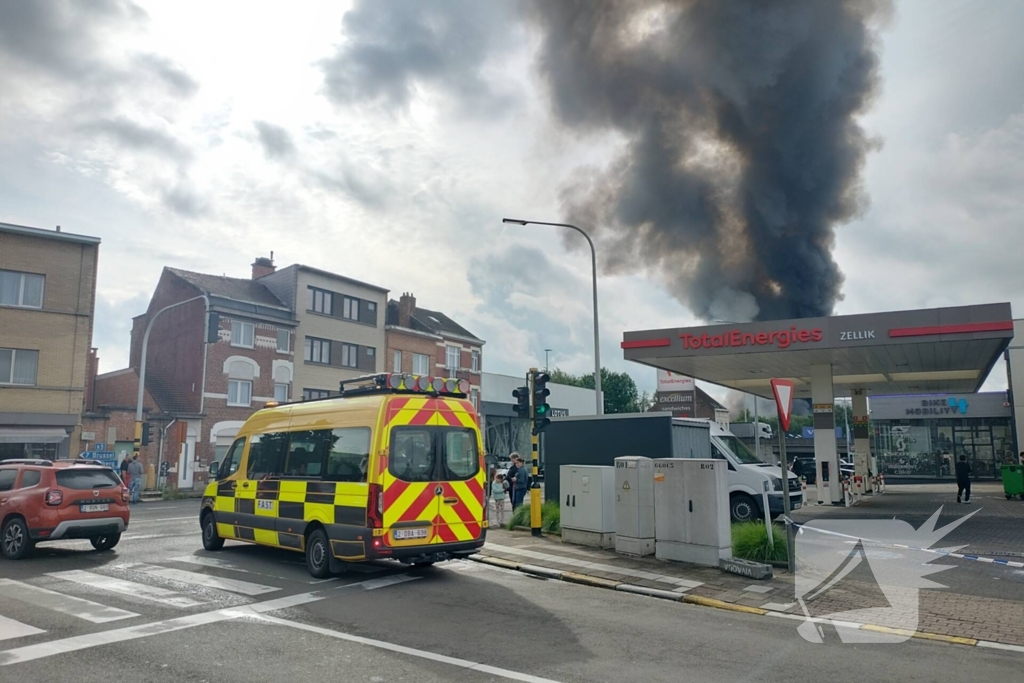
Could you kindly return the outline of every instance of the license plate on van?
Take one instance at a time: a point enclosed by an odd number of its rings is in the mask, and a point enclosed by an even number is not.
[[[109,504],[84,504],[80,506],[80,511],[84,513],[95,512],[105,512],[109,510]]]
[[[424,528],[419,528],[415,529],[393,530],[393,536],[395,540],[402,540],[428,538],[428,529]]]

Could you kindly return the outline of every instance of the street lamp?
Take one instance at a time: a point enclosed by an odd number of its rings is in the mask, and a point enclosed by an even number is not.
[[[503,218],[502,222],[506,224],[529,225],[539,225],[568,228],[576,231],[585,237],[590,247],[592,255],[592,263],[594,335],[596,415],[604,415],[601,387],[601,366],[600,361],[598,307],[596,250],[592,240],[586,232],[577,226],[565,223],[543,222],[519,219]]]
[[[205,302],[204,347],[204,355],[203,384],[201,391],[205,392],[205,368],[206,364],[205,351],[209,336],[209,317],[210,301],[206,293],[192,298],[166,306],[155,313],[148,322],[144,335],[142,345],[137,398],[135,431],[133,452],[135,456],[139,455],[141,442],[143,409],[148,342],[152,327],[157,318],[166,311],[201,299]]]
[[[545,371],[546,373],[549,369],[549,355],[552,350],[553,349],[545,349]]]

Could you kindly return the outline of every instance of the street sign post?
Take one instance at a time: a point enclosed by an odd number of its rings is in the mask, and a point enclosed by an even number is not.
[[[795,572],[794,542],[792,526],[790,522],[791,507],[788,478],[789,470],[786,449],[786,436],[790,421],[794,388],[794,384],[792,380],[773,378],[770,382],[776,402],[779,424],[780,464],[782,472],[783,502],[784,521],[786,526],[788,567],[790,573]]]
[[[113,469],[117,470],[117,455],[112,451],[87,451],[82,453],[79,457],[85,459],[94,460],[103,464]]]

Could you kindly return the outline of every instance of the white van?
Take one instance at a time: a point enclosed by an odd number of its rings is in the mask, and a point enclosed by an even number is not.
[[[780,467],[765,463],[747,448],[741,440],[715,422],[705,419],[673,418],[673,429],[685,429],[688,423],[709,423],[712,458],[727,460],[729,472],[730,510],[733,521],[749,521],[762,518],[763,499],[762,494],[765,480],[770,486],[768,495],[769,513],[773,519],[783,514],[782,472]],[[795,473],[787,472],[792,510],[803,506],[802,486]],[[684,453],[675,457],[687,457]]]

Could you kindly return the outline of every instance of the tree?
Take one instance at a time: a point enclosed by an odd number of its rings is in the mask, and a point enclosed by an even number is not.
[[[650,407],[652,400],[648,395],[641,397],[634,381],[627,373],[617,373],[602,367],[601,375],[604,411],[606,414],[644,412]],[[552,382],[590,389],[595,389],[593,373],[576,377],[557,368],[549,373]]]

